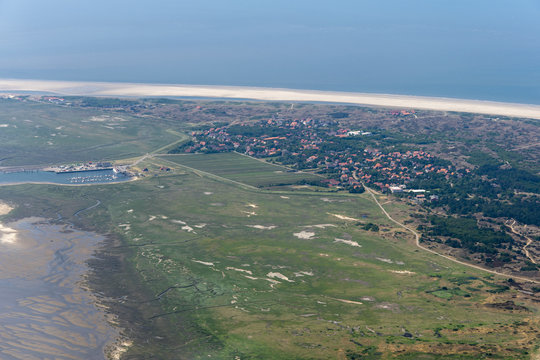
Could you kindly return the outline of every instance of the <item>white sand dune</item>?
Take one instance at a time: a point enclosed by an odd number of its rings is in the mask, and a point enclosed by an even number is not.
[[[270,225],[272,226],[256,225],[246,225],[246,227],[254,228],[256,229],[267,230],[271,230],[276,228],[278,226]]]
[[[208,262],[197,260],[192,260],[192,261],[203,265],[210,266],[214,266],[214,263],[212,262]]]
[[[231,267],[226,267],[226,270],[233,270],[239,272],[248,273],[246,274],[252,275],[252,271],[239,268]]]
[[[353,221],[360,221],[359,219],[342,215],[337,214],[327,213],[342,220]]]
[[[114,96],[132,96],[136,97],[157,96],[248,99],[278,101],[323,102],[370,105],[388,107],[422,109],[476,113],[540,119],[540,105],[535,105],[459,99],[416,96],[325,91],[229,86],[210,86],[188,85],[88,82],[6,79],[0,79],[0,91],[17,93],[26,92],[39,92],[63,95]]]
[[[404,270],[390,270],[390,272],[398,274],[405,274],[410,275],[415,274],[415,272]]]
[[[334,242],[342,243],[355,247],[363,247],[355,241],[343,239],[336,238],[335,237]]]
[[[314,235],[315,237],[315,233],[306,231],[301,231],[297,233],[293,233],[294,236],[300,239],[311,239]]]
[[[277,278],[281,280],[283,280],[289,282],[293,282],[295,281],[291,280],[286,276],[280,273],[276,272],[269,272],[266,276],[269,278]]]

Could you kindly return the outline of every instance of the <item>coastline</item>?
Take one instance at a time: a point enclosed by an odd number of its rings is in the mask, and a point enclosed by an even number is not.
[[[123,334],[116,317],[103,303],[102,295],[95,293],[87,286],[90,269],[87,262],[93,258],[94,252],[100,250],[105,237],[95,233],[77,229],[69,223],[54,223],[44,218],[30,217],[16,217],[6,224],[2,223],[0,227],[3,232],[7,230],[14,234],[13,241],[4,241],[0,242],[2,248],[0,285],[3,295],[0,304],[0,311],[3,319],[10,319],[0,325],[0,353],[20,358],[49,356],[67,358],[82,358],[99,360],[107,358],[118,359],[131,343]],[[46,332],[41,328],[43,323],[47,324]],[[26,263],[33,263],[30,268]]]
[[[52,93],[67,96],[153,97],[185,97],[239,99],[271,101],[318,102],[402,108],[409,108],[429,110],[474,113],[492,115],[540,119],[540,105],[497,102],[490,101],[418,96],[349,92],[324,91],[277,88],[231,86],[213,86],[191,85],[96,82],[70,81],[60,81],[17,79],[0,79],[0,92],[13,92],[17,93],[32,92]]]

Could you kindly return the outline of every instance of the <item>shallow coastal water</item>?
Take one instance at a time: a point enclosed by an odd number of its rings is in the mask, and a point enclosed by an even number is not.
[[[86,263],[104,238],[93,233],[76,230],[66,225],[53,225],[36,218],[27,218],[11,224],[7,224],[3,227],[16,231],[16,236],[5,242],[0,241],[0,359],[105,359],[104,350],[118,338],[118,330],[110,323],[111,319],[102,308],[96,306],[95,297],[84,287],[84,276],[88,269]]]
[[[96,171],[86,171],[63,173],[59,173],[43,171],[28,171],[6,172],[0,172],[0,184],[31,183],[45,183],[68,184],[80,185],[81,184],[97,184],[115,182],[120,182],[129,180],[131,177],[122,173],[116,173],[112,170],[100,170]]]

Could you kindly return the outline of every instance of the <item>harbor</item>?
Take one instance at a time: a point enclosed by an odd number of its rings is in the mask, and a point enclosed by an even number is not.
[[[132,179],[132,175],[125,171],[120,171],[113,169],[101,169],[97,170],[87,170],[72,172],[73,171],[59,172],[38,170],[11,172],[0,172],[0,185],[31,183],[48,183],[68,185],[79,185],[100,184],[122,182]]]
[[[47,167],[42,170],[57,173],[70,173],[83,172],[94,171],[113,170],[117,169],[109,162],[97,162],[95,163],[90,161],[86,163],[73,164],[53,166]]]

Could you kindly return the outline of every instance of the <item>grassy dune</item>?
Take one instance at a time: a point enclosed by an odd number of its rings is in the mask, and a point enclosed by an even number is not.
[[[451,358],[480,358],[489,352],[496,358],[527,358],[538,324],[536,309],[520,300],[520,293],[514,290],[499,292],[503,280],[469,269],[415,249],[408,237],[390,224],[367,196],[342,196],[260,192],[176,170],[172,176],[151,177],[132,183],[82,188],[47,186],[19,186],[0,189],[0,198],[33,205],[28,207],[19,205],[13,216],[25,216],[39,210],[53,217],[57,212],[82,226],[110,234],[118,242],[104,251],[101,261],[94,264],[97,270],[95,284],[117,300],[111,302],[112,309],[122,315],[127,335],[135,341],[129,353],[136,357],[152,356],[166,358],[236,358],[272,359],[293,358],[313,359],[342,358],[442,358],[435,354],[455,354]],[[484,304],[510,300],[529,307],[531,311],[494,309]],[[72,214],[78,209],[95,204],[98,199],[103,204],[73,219]],[[379,233],[362,230],[361,223],[379,223]],[[350,217],[358,220],[343,220],[334,215]]]
[[[8,219],[36,216],[72,222],[77,226],[107,235],[108,241],[90,264],[94,270],[88,280],[92,288],[105,295],[103,302],[117,315],[126,335],[133,341],[126,358],[203,359],[477,359],[481,358],[528,359],[538,348],[538,304],[514,288],[509,289],[506,279],[471,269],[417,249],[411,236],[386,219],[368,195],[258,190],[253,187],[292,182],[314,175],[286,172],[286,169],[235,154],[149,157],[137,166],[151,170],[145,178],[127,183],[77,187],[45,185],[0,186],[0,199],[16,207]],[[0,143],[4,166],[131,157],[163,149],[181,138],[157,120],[112,115],[38,104],[13,104],[6,100],[2,104]],[[407,220],[408,208],[404,203],[389,203],[384,206],[401,221]],[[378,224],[379,232],[363,230],[366,223]],[[489,306],[513,301],[514,307]],[[172,167],[170,172],[159,171],[161,166]]]

